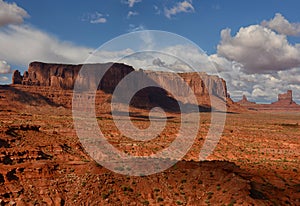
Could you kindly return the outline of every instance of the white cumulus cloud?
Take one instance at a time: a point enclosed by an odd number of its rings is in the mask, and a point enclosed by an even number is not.
[[[20,65],[25,66],[32,61],[58,62],[59,63],[79,63],[83,62],[94,49],[76,45],[69,42],[60,40],[55,37],[37,29],[30,26],[22,25],[23,26],[15,25],[11,25],[6,28],[0,29],[0,54],[1,58],[10,63],[16,65]]]
[[[290,36],[299,36],[300,34],[300,23],[290,23],[282,14],[278,13],[276,13],[274,18],[268,21],[264,21],[260,24],[271,29],[281,34],[284,34]]]
[[[132,7],[137,3],[141,2],[143,0],[128,0],[124,1],[121,2],[128,4],[129,7],[131,8]]]
[[[128,20],[130,17],[139,15],[139,13],[135,11],[129,11],[127,15]]]
[[[222,56],[228,59],[228,60],[235,61],[242,64],[244,67],[246,72],[251,73],[263,73],[267,72],[284,70],[300,66],[300,45],[293,45],[289,43],[285,35],[278,34],[271,30],[262,26],[258,25],[253,25],[246,27],[242,27],[235,36],[230,36],[231,29],[225,29],[221,31],[221,41],[217,48],[218,55]]]
[[[2,60],[1,62],[0,60],[0,74],[6,74],[11,73],[11,67],[7,62]]]
[[[192,4],[192,1],[186,0],[185,1],[179,2],[171,8],[166,8],[164,9],[164,13],[167,18],[170,18],[175,15],[179,13],[190,13],[195,11],[195,10]]]
[[[99,17],[99,18],[91,20],[90,23],[95,24],[102,23],[106,23],[107,21],[107,19],[103,17]]]
[[[15,3],[9,3],[5,2],[2,0],[0,0],[0,26],[2,26],[10,24],[19,24],[23,23],[24,19],[29,17],[28,13],[22,8],[20,7]]]
[[[292,84],[298,84],[300,87],[300,68],[291,68],[293,69],[280,71],[278,73],[279,78],[286,82],[288,82]]]
[[[1,84],[6,83],[10,80],[9,79],[7,76],[0,76],[0,82]]]
[[[101,13],[97,12],[93,13],[89,13],[84,15],[82,19],[82,21],[87,21],[92,24],[106,23],[107,22],[107,18],[109,15],[107,14],[105,15]]]

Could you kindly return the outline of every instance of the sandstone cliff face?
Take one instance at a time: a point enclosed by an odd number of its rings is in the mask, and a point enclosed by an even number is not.
[[[26,71],[22,77],[18,71],[14,72],[12,79],[13,84],[17,84],[37,86],[49,86],[55,88],[67,90],[74,88],[75,81],[78,76],[78,74],[83,65],[77,65],[55,64],[50,64],[38,62],[32,62],[29,66],[28,71]],[[123,64],[114,64],[108,63],[106,64],[85,65],[89,67],[90,72],[94,72],[95,74],[89,76],[89,78],[85,77],[79,77],[79,82],[80,80],[85,83],[87,87],[92,87],[99,84],[96,81],[96,74],[95,69],[101,69],[108,66],[110,68],[105,75],[98,88],[110,91],[123,77],[135,69],[131,67]]]
[[[91,91],[97,90],[108,94],[114,93],[117,102],[129,104],[137,108],[150,109],[158,106],[168,111],[179,112],[179,103],[183,103],[188,109],[192,105],[199,105],[200,111],[210,111],[211,107],[211,96],[216,100],[221,103],[229,99],[227,96],[226,82],[222,79],[216,76],[211,76],[204,73],[178,73],[140,70],[135,70],[130,66],[124,64],[114,63],[98,64],[76,65],[54,64],[49,64],[37,62],[32,62],[23,76],[17,71],[14,72],[13,79],[13,84],[18,85],[22,85],[28,87],[32,86],[32,90],[38,90],[35,88],[45,88],[42,94],[57,104],[67,107],[72,107],[72,89],[80,84],[80,90]],[[81,107],[87,103],[80,100],[78,105],[73,106]],[[102,104],[98,97],[99,95],[97,91],[96,104]],[[117,94],[115,93],[117,85],[122,91]],[[111,101],[109,96],[103,97],[107,102]],[[62,94],[61,91],[70,91],[71,93],[66,93]],[[94,96],[87,97],[94,101]],[[80,70],[84,67],[87,70]],[[105,74],[104,71],[109,68]],[[81,98],[80,95],[75,98]],[[88,75],[83,72],[88,72]]]
[[[36,62],[31,62],[28,69],[22,77],[19,71],[14,71],[12,79],[13,84],[31,85],[38,86],[49,86],[55,88],[67,90],[73,89],[76,78],[84,85],[88,87],[94,87],[97,85],[98,89],[102,90],[109,93],[113,92],[116,86],[127,74],[134,71],[138,73],[143,72],[142,78],[137,78],[131,83],[137,86],[140,85],[146,76],[154,80],[159,80],[162,86],[169,85],[182,96],[186,96],[187,92],[186,88],[182,87],[182,83],[179,77],[181,77],[192,90],[198,96],[211,94],[218,97],[225,98],[227,97],[227,91],[226,82],[222,79],[216,76],[211,76],[204,73],[183,73],[177,74],[169,72],[142,71],[144,70],[135,71],[131,66],[117,63],[97,64],[86,65],[93,74],[88,77],[82,76],[78,77],[78,73],[82,67],[82,65],[51,64]],[[103,68],[109,66],[110,68],[103,77],[100,83],[96,82],[99,71]]]
[[[29,64],[28,72],[25,72],[23,76],[22,83],[24,85],[47,86],[56,87],[64,89],[71,89],[77,74],[81,67],[81,65],[74,65],[52,64],[48,64],[37,62],[33,62]]]
[[[20,72],[17,70],[16,69],[13,73],[12,78],[13,76],[12,80],[12,84],[22,84],[22,81],[23,77],[22,77]]]
[[[198,73],[192,72],[194,73],[181,73],[179,74],[184,80],[192,89],[195,94],[198,95],[206,95],[211,94],[218,97],[225,98],[227,97],[227,89],[225,80],[214,75],[208,75],[205,73]]]

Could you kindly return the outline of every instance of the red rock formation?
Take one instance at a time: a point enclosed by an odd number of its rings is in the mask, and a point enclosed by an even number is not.
[[[278,95],[278,100],[277,102],[273,102],[272,104],[277,105],[283,105],[281,106],[290,105],[295,105],[297,104],[293,101],[292,90],[288,90],[287,93],[279,94]]]
[[[12,84],[22,84],[22,80],[23,78],[18,70],[15,70],[13,73]]]
[[[257,103],[248,101],[247,97],[245,96],[247,95],[243,95],[243,96],[242,100],[238,101],[237,103],[243,106],[249,106],[254,105]]]
[[[237,103],[245,108],[250,109],[248,110],[265,111],[300,111],[300,105],[299,105],[293,101],[292,92],[292,90],[288,90],[287,93],[281,94],[278,95],[278,101],[274,102],[270,104],[257,104],[254,102],[249,102],[246,97],[245,95],[244,95],[242,100],[238,101]]]
[[[162,86],[167,85],[177,90],[182,97],[187,97],[186,89],[182,88],[182,80],[178,77],[182,77],[184,81],[188,84],[196,96],[207,96],[210,94],[225,100],[227,96],[227,91],[226,82],[222,79],[216,76],[211,76],[204,73],[183,73],[177,74],[169,72],[164,72],[144,71],[142,70],[136,71],[130,66],[123,64],[116,63],[98,64],[90,64],[85,65],[93,75],[83,76],[78,77],[78,74],[83,65],[50,64],[38,62],[33,62],[29,64],[28,72],[26,71],[22,77],[18,71],[15,71],[13,75],[13,84],[17,84],[41,86],[49,86],[54,88],[65,89],[63,90],[73,89],[76,78],[84,86],[95,88],[98,83],[96,80],[99,75],[98,73],[105,68],[110,67],[101,80],[98,89],[102,90],[108,93],[112,93],[119,82],[128,74],[134,71],[139,74],[143,73],[142,76],[146,76],[153,80],[159,80]],[[138,86],[144,81],[143,78],[135,78],[132,83],[134,86]]]
[[[73,89],[75,81],[77,77],[79,72],[83,65],[52,64],[43,63],[39,62],[32,62],[29,66],[28,71],[26,71],[22,77],[18,71],[14,72],[12,79],[13,84],[33,85],[38,86],[48,86],[61,89]],[[102,89],[110,91],[123,77],[135,69],[131,67],[123,64],[114,64],[108,63],[106,64],[98,64],[90,65],[88,64],[84,66],[91,67],[89,72],[95,72],[95,69],[101,69],[106,67],[110,67],[110,68],[105,75],[99,86]],[[96,80],[96,75],[89,75],[89,78],[84,80],[88,85],[86,86],[93,86],[97,83]]]

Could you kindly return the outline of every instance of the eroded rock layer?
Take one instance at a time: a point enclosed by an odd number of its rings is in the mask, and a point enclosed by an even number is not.
[[[176,89],[181,96],[185,96],[187,94],[186,87],[182,87],[182,79],[187,83],[192,90],[194,94],[198,95],[198,96],[211,94],[217,97],[226,98],[227,94],[226,82],[222,79],[216,76],[211,76],[204,73],[179,73],[179,74],[168,72],[159,72],[139,70],[137,71],[130,66],[124,64],[116,63],[97,64],[77,65],[55,64],[50,64],[38,62],[32,62],[29,66],[28,71],[24,72],[23,77],[18,70],[13,73],[12,80],[13,84],[31,85],[38,86],[48,86],[67,90],[69,89],[73,89],[76,80],[84,87],[94,88],[95,87],[108,93],[113,92],[117,84],[127,75],[132,72],[135,72],[139,78],[134,78],[131,83],[136,86],[143,84],[145,77],[147,77],[153,80],[158,80],[162,86],[167,86]],[[81,68],[87,68],[86,70],[89,74],[85,76],[82,72],[78,77]],[[98,79],[102,75],[103,77],[99,84]],[[105,74],[101,73],[107,69]]]

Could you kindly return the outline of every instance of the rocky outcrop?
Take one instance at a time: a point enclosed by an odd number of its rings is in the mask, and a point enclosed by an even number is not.
[[[12,80],[12,84],[22,84],[23,78],[21,74],[18,70],[15,70],[13,73],[12,78],[13,76]]]
[[[23,76],[21,76],[19,71],[14,71],[12,78],[13,84],[18,84],[34,86],[49,86],[55,88],[67,90],[74,88],[75,81],[78,76],[78,74],[83,65],[52,64],[43,63],[39,62],[33,62],[29,64],[28,71],[25,71]],[[94,72],[95,75],[88,75],[88,78],[80,77],[87,87],[92,87],[99,84],[96,82],[96,69],[98,71],[107,67],[110,68],[105,75],[98,88],[109,91],[126,75],[134,70],[132,67],[122,64],[116,64],[108,63],[106,64],[97,64],[91,65],[87,64],[86,67],[89,67],[89,72]]]
[[[242,100],[238,101],[237,103],[243,106],[251,106],[257,104],[254,102],[248,101],[247,97],[245,96],[247,95],[243,95],[243,96]]]
[[[235,103],[237,103],[241,106],[249,110],[264,111],[300,111],[300,105],[293,101],[292,90],[288,90],[287,92],[282,94],[278,94],[278,101],[274,102],[270,104],[260,104],[253,102],[248,101],[246,96],[244,94],[242,100],[239,101]]]
[[[281,106],[290,105],[295,105],[297,104],[293,101],[292,90],[287,90],[287,92],[282,94],[278,94],[278,101],[271,103],[274,105],[283,105]]]
[[[118,63],[94,64],[87,64],[83,66],[88,68],[89,75],[87,76],[80,74],[79,78],[78,76],[79,72],[83,65],[50,64],[38,62],[33,62],[29,66],[28,71],[26,71],[22,77],[18,71],[14,72],[12,79],[13,84],[31,85],[40,86],[49,86],[55,88],[67,90],[74,88],[75,80],[81,83],[83,87],[95,88],[95,87],[108,93],[112,93],[117,85],[125,76],[134,71],[144,78],[135,78],[131,83],[137,86],[143,83],[145,76],[155,81],[159,81],[161,86],[168,86],[176,90],[182,96],[186,96],[187,92],[186,87],[183,87],[181,77],[191,89],[196,96],[206,96],[210,94],[226,100],[227,94],[226,82],[222,79],[216,76],[208,75],[204,73],[181,73],[177,74],[169,72],[159,72],[139,70],[137,71],[130,66]],[[109,68],[101,80],[99,85],[97,80],[103,69],[109,67]]]

